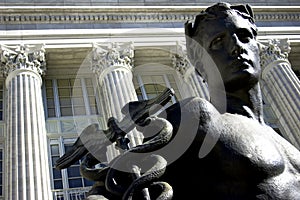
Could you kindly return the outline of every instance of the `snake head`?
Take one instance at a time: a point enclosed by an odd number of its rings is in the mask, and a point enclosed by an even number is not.
[[[109,139],[112,143],[115,142],[116,142],[116,147],[121,148],[119,149],[127,150],[129,149],[129,145],[130,141],[127,137],[126,139],[125,137],[127,133],[128,132],[125,132],[120,128],[119,123],[117,119],[113,117],[111,117],[108,119],[108,123],[107,123],[109,128],[108,129],[110,133]]]
[[[153,115],[169,102],[171,98],[174,94],[174,90],[171,88],[166,88],[161,94],[154,98],[149,100],[135,101],[127,103],[122,109],[121,112],[125,115],[123,119],[119,122],[116,118],[110,117],[107,124],[109,128],[104,132],[108,133],[106,135],[112,143],[117,141],[117,146],[122,149],[129,149],[128,143],[129,143],[128,139],[125,139],[126,134],[130,132],[133,128],[141,126],[147,126],[152,121],[149,117]]]
[[[137,101],[133,101],[128,103],[122,108],[121,112],[125,115],[124,119],[120,122],[121,126],[124,125],[126,126],[126,124],[123,124],[122,121],[126,121],[127,122],[126,118],[129,118],[136,125],[140,125],[144,124],[144,122],[148,117],[153,115],[157,112],[170,101],[170,100],[175,93],[173,89],[171,88],[166,88],[163,92],[156,97],[148,100]]]

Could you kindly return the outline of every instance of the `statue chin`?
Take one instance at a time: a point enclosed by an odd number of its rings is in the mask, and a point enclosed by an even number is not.
[[[256,74],[251,73],[247,70],[242,70],[244,71],[240,72],[234,76],[232,76],[230,80],[226,81],[224,81],[224,84],[226,92],[233,92],[244,89],[248,90],[254,86],[258,83],[258,78],[256,75]]]

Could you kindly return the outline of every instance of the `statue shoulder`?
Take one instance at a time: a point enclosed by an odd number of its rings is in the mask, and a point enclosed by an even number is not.
[[[181,107],[187,109],[187,111],[196,110],[202,113],[211,114],[220,114],[217,110],[210,102],[203,98],[197,97],[189,97],[191,98],[184,99],[181,103]]]
[[[179,114],[180,111],[181,118],[195,119],[202,121],[204,123],[208,121],[212,118],[215,117],[220,116],[220,114],[212,104],[208,101],[202,98],[198,97],[189,97],[191,98],[187,98],[180,101],[175,105],[174,105],[169,109],[168,113],[175,113]]]

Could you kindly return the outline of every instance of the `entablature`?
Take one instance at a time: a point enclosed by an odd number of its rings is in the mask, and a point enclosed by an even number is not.
[[[135,24],[146,27],[149,26],[159,27],[169,25],[176,27],[181,27],[183,23],[189,20],[193,20],[193,17],[208,6],[0,6],[0,25],[10,25],[5,28],[10,30],[15,29],[50,29],[54,28],[59,29],[63,29],[72,27],[81,28],[111,28],[110,24],[114,24],[120,27],[131,27]],[[287,22],[291,22],[293,24],[299,24],[300,16],[299,10],[300,6],[253,6],[253,10],[255,14],[255,20],[263,25],[267,22],[272,22],[273,25],[277,24],[281,26],[286,26]]]

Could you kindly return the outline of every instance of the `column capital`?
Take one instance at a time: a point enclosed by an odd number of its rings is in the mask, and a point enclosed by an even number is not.
[[[264,69],[268,67],[271,64],[275,62],[285,62],[289,63],[288,58],[288,54],[290,53],[291,47],[290,49],[290,44],[288,39],[272,39],[271,41],[270,39],[267,45],[260,44],[260,62],[262,69]]]
[[[13,48],[4,45],[0,45],[0,72],[1,70],[3,76],[6,77],[12,72],[16,71],[17,70],[21,70],[32,71],[40,75],[44,74],[46,70],[46,65],[45,52],[44,45],[39,45],[31,46],[22,44]]]
[[[91,68],[94,73],[101,74],[105,71],[110,70],[112,70],[117,67],[118,68],[125,68],[129,70],[131,70],[132,69],[134,60],[133,61],[134,55],[134,48],[133,43],[126,43],[122,44],[116,43],[112,43],[108,46],[103,46],[99,44],[95,43],[94,42],[93,46],[91,62]]]
[[[172,58],[172,62],[173,68],[181,74],[184,78],[185,79],[191,74],[194,69],[194,68],[191,64],[188,58],[185,44],[179,43],[178,41],[177,46],[177,48],[175,53],[173,54]]]
[[[190,66],[188,60],[187,56],[179,55],[180,54],[175,54],[172,56],[172,60],[173,68],[177,71],[182,75],[185,75],[186,72]]]

